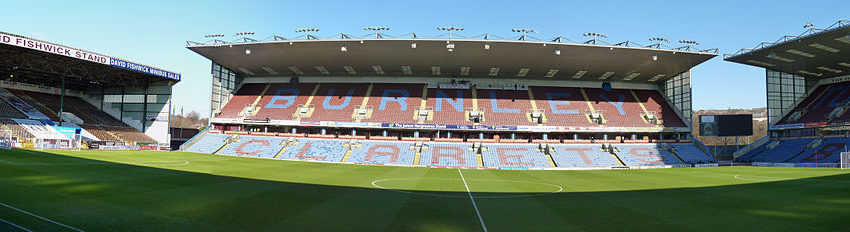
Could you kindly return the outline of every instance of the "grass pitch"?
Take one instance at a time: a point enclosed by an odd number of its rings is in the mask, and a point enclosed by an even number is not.
[[[523,171],[438,169],[317,163],[244,158],[180,152],[86,151],[50,151],[4,150],[0,152],[0,231],[420,231],[494,231],[597,231],[601,230],[676,231],[846,231],[850,226],[850,172],[834,169],[731,167],[639,170],[567,171]]]

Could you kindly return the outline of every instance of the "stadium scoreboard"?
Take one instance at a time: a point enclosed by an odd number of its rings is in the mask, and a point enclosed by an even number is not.
[[[753,135],[753,129],[752,114],[740,114],[738,115],[701,115],[699,118],[699,122],[700,136],[749,136]]]

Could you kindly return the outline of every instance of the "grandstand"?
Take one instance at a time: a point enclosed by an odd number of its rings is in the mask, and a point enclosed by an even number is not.
[[[604,44],[480,38],[398,37],[391,39],[345,36],[341,39],[310,37],[304,40],[276,38],[269,42],[246,37],[235,42],[215,40],[204,43],[189,41],[187,48],[212,61],[212,83],[211,128],[183,146],[183,150],[227,155],[299,160],[391,165],[521,168],[658,166],[690,165],[716,162],[698,142],[690,138],[690,68],[716,56],[716,50],[700,50],[688,45],[674,49],[663,43],[643,47],[630,43]]]
[[[736,161],[791,165],[837,166],[840,151],[845,151],[850,142],[847,138],[850,133],[850,113],[846,113],[850,106],[850,77],[846,73],[850,70],[850,66],[845,59],[850,49],[850,21],[842,20],[824,28],[809,26],[802,34],[785,36],[775,42],[764,42],[752,49],[742,49],[738,53],[725,55],[725,60],[742,64],[764,68],[766,72],[768,117],[769,127],[768,136],[735,153]]]
[[[91,52],[0,31],[0,56],[4,57],[0,63],[0,123],[0,127],[12,131],[16,147],[40,146],[49,143],[52,148],[68,148],[98,142],[114,144],[124,144],[124,149],[134,149],[141,145],[152,147],[167,147],[170,142],[168,128],[169,103],[171,96],[171,86],[180,80],[180,74]]]

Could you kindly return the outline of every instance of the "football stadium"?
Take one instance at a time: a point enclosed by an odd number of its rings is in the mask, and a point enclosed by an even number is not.
[[[270,35],[263,39],[254,32],[238,32],[233,40],[219,33],[186,42],[186,49],[210,62],[209,123],[195,135],[174,144],[172,89],[184,75],[160,68],[8,32],[0,32],[0,180],[0,231],[617,231],[630,230],[653,231],[844,231],[850,224],[850,153],[846,152],[850,139],[850,59],[850,21],[839,21],[828,27],[805,26],[807,31],[721,57],[726,61],[765,69],[769,134],[734,152],[731,159],[720,156],[694,136],[753,136],[753,115],[693,115],[692,70],[721,54],[718,48],[704,48],[698,41],[660,37],[612,42],[602,33],[547,37],[533,29],[513,28],[508,36],[494,34],[466,35],[463,27],[441,26],[431,33],[390,34],[388,27],[366,27],[367,36],[342,33],[319,37],[317,28],[293,28],[297,36]]]

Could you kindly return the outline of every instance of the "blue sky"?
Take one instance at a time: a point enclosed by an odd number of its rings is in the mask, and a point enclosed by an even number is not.
[[[242,31],[254,31],[260,39],[274,34],[289,37],[296,37],[295,28],[320,27],[320,37],[341,32],[360,35],[364,26],[387,26],[392,28],[389,34],[421,33],[437,35],[435,27],[454,25],[466,27],[465,36],[489,33],[512,37],[510,29],[517,27],[537,29],[539,38],[549,38],[561,35],[577,40],[586,32],[607,33],[609,42],[630,40],[645,43],[649,37],[664,36],[675,42],[682,39],[699,41],[702,48],[719,48],[721,53],[732,53],[742,48],[754,46],[762,41],[773,41],[786,34],[800,34],[808,21],[823,28],[841,19],[849,19],[850,5],[842,1],[564,1],[321,1],[151,1],[6,1],[0,16],[0,31],[28,36],[182,73],[184,80],[174,87],[174,104],[207,115],[209,110],[210,61],[184,48],[186,40],[202,41],[205,34],[231,34]],[[718,57],[692,69],[694,109],[762,108],[765,104],[764,69],[726,62]]]

